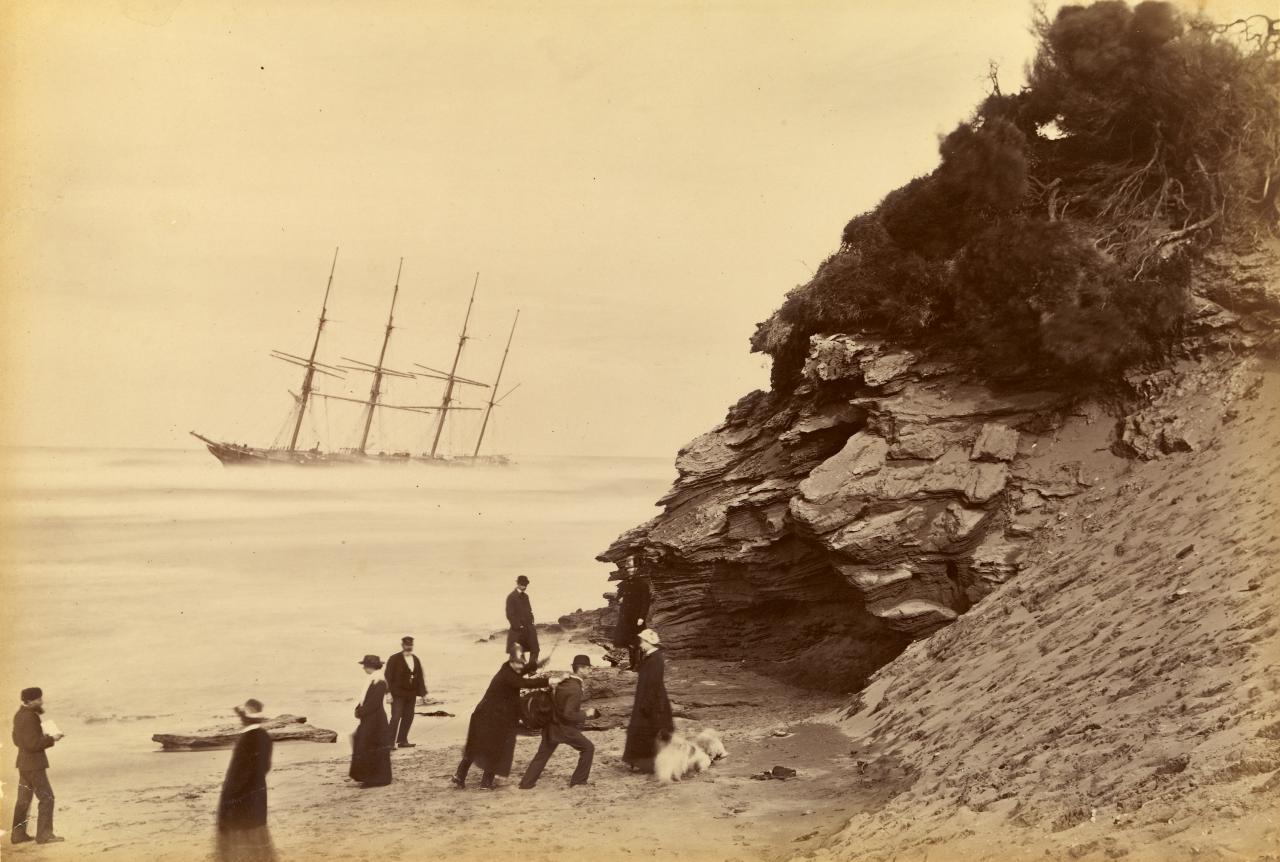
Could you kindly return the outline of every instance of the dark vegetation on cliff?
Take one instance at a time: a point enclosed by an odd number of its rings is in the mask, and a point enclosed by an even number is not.
[[[888,801],[860,803],[846,829],[818,852],[822,858],[866,860],[1011,859],[1274,859],[1280,774],[1276,591],[1280,312],[1280,22],[1261,16],[1223,26],[1179,18],[1167,4],[1102,2],[1038,22],[1041,46],[1022,93],[991,93],[971,119],[941,141],[942,163],[848,224],[839,250],[757,332],[752,345],[774,356],[774,388],[744,395],[718,425],[681,448],[660,515],[622,534],[602,555],[619,579],[647,581],[653,591],[649,618],[675,656],[730,661],[797,685],[857,694],[846,715],[862,787],[898,775]]]
[[[752,338],[753,349],[773,356],[773,390],[784,394],[798,385],[812,335],[861,331],[907,347],[925,343],[952,347],[1001,375],[1084,381],[1110,378],[1129,366],[1164,355],[1181,338],[1188,313],[1191,272],[1201,254],[1213,245],[1241,248],[1276,230],[1280,220],[1280,23],[1262,16],[1220,25],[1201,18],[1184,18],[1169,3],[1103,1],[1087,6],[1066,6],[1051,21],[1041,15],[1034,25],[1040,41],[1027,84],[1019,93],[1003,94],[996,85],[970,118],[941,140],[939,168],[890,193],[874,210],[847,223],[839,250],[823,263],[810,283],[795,288]]]
[[[762,672],[815,688],[854,692],[911,643],[942,630],[1018,577],[1037,542],[1053,541],[1078,496],[1115,484],[1134,463],[1204,452],[1256,393],[1259,368],[1279,351],[1280,22],[1260,17],[1223,26],[1179,18],[1167,4],[1102,2],[1039,21],[1040,50],[1021,93],[991,93],[972,118],[944,139],[939,169],[891,193],[876,209],[849,222],[841,249],[758,330],[753,346],[774,356],[774,387],[743,396],[719,425],[684,446],[675,461],[679,476],[655,518],[624,533],[599,558],[619,567],[612,577],[644,579],[652,589],[652,623],[672,649],[713,658],[738,657]]]

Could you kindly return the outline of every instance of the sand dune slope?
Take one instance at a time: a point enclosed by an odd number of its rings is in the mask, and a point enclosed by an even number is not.
[[[1248,860],[1280,858],[1276,813],[1280,784],[1280,577],[1280,370],[1265,367],[1249,399],[1228,410],[1205,448],[1103,473],[1038,536],[1027,569],[946,630],[915,645],[876,675],[843,724],[862,741],[864,760],[892,757],[916,771],[912,786],[883,806],[857,815],[835,841],[808,857],[859,860],[1031,859]],[[1212,407],[1213,392],[1184,405],[1189,414]]]

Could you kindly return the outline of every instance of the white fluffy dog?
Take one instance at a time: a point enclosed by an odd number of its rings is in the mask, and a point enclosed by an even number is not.
[[[711,759],[707,754],[679,733],[674,733],[668,740],[659,740],[659,748],[654,761],[654,774],[661,783],[669,783],[680,780],[691,773],[701,771],[710,767]]]
[[[720,734],[716,731],[711,729],[704,729],[693,738],[692,743],[706,753],[713,763],[728,756]]]
[[[678,733],[672,734],[668,740],[660,740],[654,763],[654,773],[660,783],[669,783],[678,781],[691,774],[709,769],[713,762],[727,756],[720,734],[712,730],[703,730],[691,740]]]

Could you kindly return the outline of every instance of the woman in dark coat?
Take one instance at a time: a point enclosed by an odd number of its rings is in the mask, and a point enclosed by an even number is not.
[[[388,785],[392,782],[391,763],[391,753],[393,741],[385,705],[388,688],[381,674],[374,674],[384,665],[377,655],[366,655],[360,663],[372,678],[368,682],[362,698],[355,707],[355,717],[360,720],[353,736],[353,751],[349,773],[350,778],[361,783],[362,789]]]
[[[657,633],[650,629],[643,629],[638,636],[642,657],[639,664],[635,698],[628,728],[623,758],[633,769],[652,773],[659,735],[673,733],[674,727],[671,705],[665,688],[665,661]]]
[[[234,708],[244,727],[235,745],[220,796],[217,814],[217,837],[215,858],[220,862],[274,862],[276,857],[267,825],[267,797],[266,774],[270,771],[273,742],[263,726],[262,703],[250,698],[243,706]]]
[[[495,774],[505,777],[509,775],[513,760],[520,712],[521,689],[546,687],[550,684],[546,678],[532,678],[524,676],[526,657],[518,648],[509,661],[503,664],[492,679],[485,694],[472,713],[462,759],[451,781],[459,789],[465,788],[465,780],[472,764],[477,765],[483,772],[480,788],[493,789]]]

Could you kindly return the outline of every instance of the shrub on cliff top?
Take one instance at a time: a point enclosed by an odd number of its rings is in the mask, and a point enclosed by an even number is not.
[[[1012,123],[997,117],[961,124],[940,142],[941,165],[933,174],[916,179],[887,196],[879,208],[880,221],[897,245],[930,259],[944,258],[953,254],[994,217],[1018,208],[1027,190],[1026,138]]]
[[[1074,204],[1078,217],[1092,220],[1100,241],[1126,265],[1135,266],[1148,255],[1154,235],[1223,219],[1225,231],[1246,229],[1258,221],[1275,223],[1274,178],[1280,158],[1280,111],[1277,106],[1280,71],[1275,55],[1280,33],[1269,20],[1266,38],[1255,32],[1253,42],[1240,26],[1219,27],[1199,18],[1186,24],[1168,3],[1144,2],[1130,10],[1124,3],[1108,0],[1086,7],[1064,6],[1053,21],[1039,20],[1040,47],[1024,95],[1024,119],[1033,123],[1054,122],[1065,136],[1054,146],[1042,147],[1041,182],[1060,181],[1055,194],[1061,212]]]
[[[866,330],[898,332],[909,338],[922,336],[950,315],[942,269],[913,251],[902,249],[893,242],[879,218],[864,216],[850,222],[844,233],[844,251],[826,259],[810,282],[791,290],[775,317],[789,329],[785,338],[770,349],[759,347],[773,356],[773,387],[784,391],[798,382],[800,370],[807,354],[809,335],[825,332]]]
[[[992,93],[968,120],[940,141],[940,167],[890,193],[877,208],[847,224],[839,251],[824,263],[810,283],[792,291],[775,316],[785,337],[771,341],[775,389],[794,385],[812,334],[862,329],[898,341],[942,340],[979,349],[985,360],[1032,371],[1105,377],[1166,348],[1176,339],[1187,302],[1190,259],[1203,245],[1277,230],[1280,161],[1280,23],[1261,16],[1220,26],[1199,18],[1186,20],[1168,3],[1103,0],[1088,6],[1068,6],[1036,23],[1039,45],[1026,88],[1015,94]]]
[[[1046,361],[1061,369],[1090,377],[1103,375],[1142,357],[1154,343],[1174,333],[1183,309],[1185,281],[1174,279],[1138,284],[1125,277],[1119,266],[1074,232],[1067,222],[1015,217],[999,222],[967,244],[956,265],[955,319],[958,332],[973,343],[984,345],[984,356],[1003,368]]]

